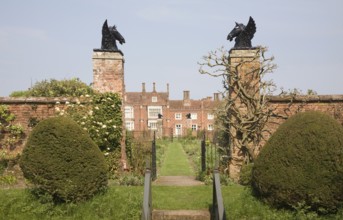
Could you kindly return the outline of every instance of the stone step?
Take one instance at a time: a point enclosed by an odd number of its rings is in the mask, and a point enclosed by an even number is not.
[[[204,183],[200,181],[196,180],[197,179],[193,176],[159,176],[156,181],[153,182],[153,185],[173,186],[191,186],[204,185]]]
[[[207,210],[153,210],[152,215],[152,220],[210,220],[211,218],[210,212]]]

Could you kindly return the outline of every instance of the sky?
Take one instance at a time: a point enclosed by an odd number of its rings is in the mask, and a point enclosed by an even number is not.
[[[221,79],[199,74],[199,63],[207,53],[223,46],[229,51],[235,43],[226,40],[228,34],[237,22],[247,24],[250,15],[256,22],[257,30],[252,41],[253,46],[261,45],[268,47],[268,55],[275,57],[275,64],[279,67],[268,77],[275,82],[278,88],[291,89],[297,88],[305,92],[310,88],[320,94],[343,94],[343,0],[258,0],[124,0],[70,0],[66,1],[56,0],[2,0],[0,4],[0,97],[8,96],[13,91],[26,90],[37,82],[47,79],[65,79],[78,78],[89,85],[93,81],[92,62],[93,49],[101,47],[101,28],[107,18],[109,26],[116,25],[119,32],[124,36],[126,43],[117,47],[124,52],[126,92],[140,92],[143,81],[148,91],[152,91],[152,84],[156,81],[156,91],[166,92],[166,84],[170,83],[170,99],[182,99],[183,90],[189,90],[191,99],[201,99],[223,90]]]

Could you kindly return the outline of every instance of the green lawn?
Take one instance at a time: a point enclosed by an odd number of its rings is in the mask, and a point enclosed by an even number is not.
[[[208,209],[211,202],[212,195],[212,191],[211,187],[203,185],[204,186],[152,186],[153,206],[154,209],[165,209],[169,210],[190,209],[188,210],[197,209]]]
[[[39,202],[28,190],[18,189],[4,190],[0,190],[0,220],[43,220],[47,219],[58,220],[82,220],[113,219],[120,220],[122,219],[135,220],[139,219],[142,205],[143,193],[143,187],[130,187],[118,186],[116,187],[110,187],[106,193],[101,195],[96,196],[92,199],[83,203],[55,205],[53,203],[46,201]]]
[[[112,186],[105,194],[99,195],[88,201],[82,203],[74,204],[53,205],[51,202],[40,202],[26,190],[20,189],[0,190],[0,220],[10,220],[14,219],[23,220],[43,220],[47,219],[58,220],[95,220],[99,219],[134,220],[140,219],[143,195],[143,187]],[[238,219],[278,220],[309,219],[343,219],[343,210],[336,215],[319,217],[312,213],[306,215],[302,212],[278,211],[267,206],[252,197],[249,189],[238,185],[222,187],[225,208],[227,215],[227,219],[237,220]],[[211,186],[180,187],[153,186],[153,209],[208,209],[212,201],[212,190]]]
[[[195,176],[195,172],[191,166],[186,154],[184,151],[180,142],[170,142],[165,152],[164,159],[162,166],[158,171],[158,174],[161,176]]]

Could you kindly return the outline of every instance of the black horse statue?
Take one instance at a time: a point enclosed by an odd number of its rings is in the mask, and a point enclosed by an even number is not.
[[[101,48],[102,50],[106,50],[119,51],[117,46],[116,43],[116,39],[121,44],[125,43],[125,39],[123,37],[117,30],[115,25],[111,27],[109,27],[106,20],[103,25],[102,30],[102,41]]]
[[[236,22],[236,26],[234,28],[229,34],[226,39],[232,41],[234,37],[235,39],[235,43],[234,48],[252,48],[251,41],[256,31],[256,27],[255,22],[251,16],[247,25],[247,26],[244,25]]]

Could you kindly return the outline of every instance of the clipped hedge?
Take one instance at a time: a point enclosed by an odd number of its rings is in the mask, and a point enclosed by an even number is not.
[[[317,112],[308,112],[304,113],[300,113],[290,118],[284,123],[277,130],[268,141],[258,157],[255,161],[252,174],[252,185],[256,195],[273,206],[280,207],[300,208],[321,213],[336,212],[343,202],[343,128],[339,123],[329,116],[323,113]]]
[[[107,186],[107,169],[103,155],[95,143],[90,138],[88,134],[74,121],[66,117],[57,117],[44,120],[37,124],[31,133],[22,154],[20,161],[20,165],[25,177],[29,180],[39,189],[51,195],[57,201],[73,202],[88,199]]]

